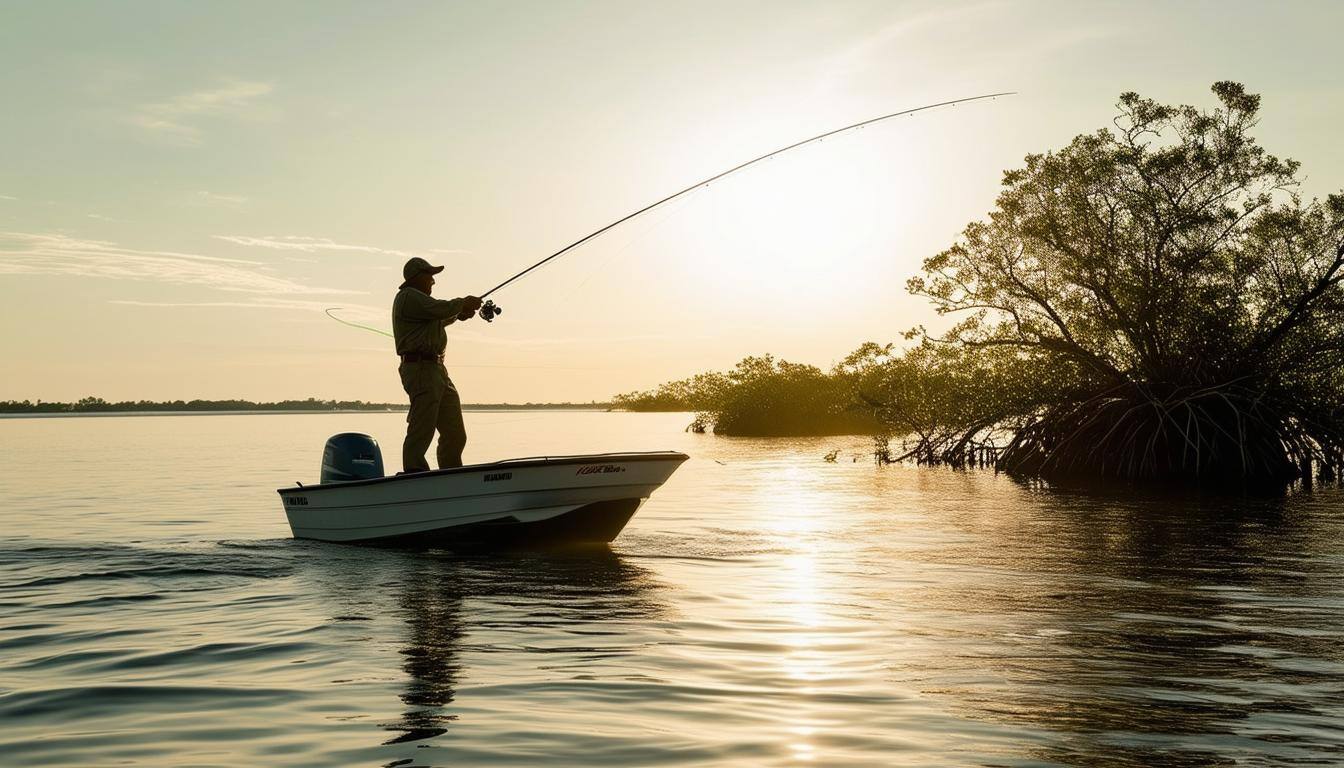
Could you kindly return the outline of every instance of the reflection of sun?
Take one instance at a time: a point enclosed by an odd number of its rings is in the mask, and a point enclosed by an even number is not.
[[[817,692],[817,685],[825,680],[828,674],[824,627],[827,620],[824,597],[818,585],[817,561],[814,553],[798,552],[785,558],[782,571],[785,577],[780,586],[780,602],[781,618],[788,619],[791,626],[783,630],[780,643],[789,648],[778,660],[783,673],[798,684],[797,692],[803,695],[810,695]]]
[[[775,472],[762,484],[761,495],[763,503],[760,507],[770,512],[766,520],[762,521],[767,530],[780,534],[790,535],[785,543],[791,548],[797,549],[805,544],[793,535],[820,533],[826,522],[823,513],[828,501],[822,490],[809,484],[810,478],[798,467],[790,467]]]
[[[794,624],[800,627],[815,628],[821,625],[824,618],[819,599],[815,555],[802,551],[785,557],[783,571],[786,579],[780,584],[783,600],[781,607]],[[812,634],[795,632],[786,640],[791,646],[811,646]]]
[[[837,503],[836,489],[802,466],[772,468],[760,478],[757,508],[762,511],[759,527],[769,535],[773,550],[769,557],[768,581],[761,586],[762,608],[769,612],[770,640],[776,649],[770,658],[782,687],[791,695],[789,726],[779,742],[789,758],[798,762],[825,763],[828,757],[820,752],[814,741],[830,705],[815,698],[842,684],[845,649],[851,640],[835,633],[840,622],[834,612],[841,601],[830,568],[836,561],[835,540],[829,535],[835,526],[844,524],[842,517],[833,513]]]

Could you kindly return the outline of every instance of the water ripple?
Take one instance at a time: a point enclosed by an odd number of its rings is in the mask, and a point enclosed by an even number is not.
[[[892,765],[1159,766],[1344,764],[1344,494],[1328,490],[1270,500],[1049,490],[985,474],[820,462],[827,450],[863,451],[863,440],[755,441],[682,434],[681,415],[551,414],[524,437],[474,430],[501,455],[535,452],[532,441],[598,434],[625,446],[663,434],[694,457],[643,509],[613,547],[460,556],[434,551],[370,550],[289,539],[270,484],[236,478],[308,478],[325,434],[348,430],[347,416],[264,417],[213,417],[209,419],[10,420],[0,445],[10,459],[5,504],[14,535],[0,542],[0,761],[9,764],[121,764],[883,766]],[[113,439],[137,441],[132,465],[111,464],[97,447]],[[393,438],[405,426],[396,414],[357,417]],[[71,530],[50,527],[77,502],[82,526]],[[41,455],[65,455],[81,472],[71,476]]]

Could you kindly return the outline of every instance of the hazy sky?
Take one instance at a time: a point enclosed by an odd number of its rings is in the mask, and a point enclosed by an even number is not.
[[[1271,151],[1302,160],[1312,196],[1344,188],[1343,105],[1337,35],[1344,23],[1344,2],[1171,2],[556,2],[469,3],[7,2],[0,13],[0,399],[306,397],[402,400],[391,341],[326,319],[321,309],[342,306],[346,318],[385,328],[404,259],[416,254],[447,265],[435,293],[443,298],[484,291],[559,247],[684,185],[799,138],[887,112],[991,91],[1016,90],[1019,96],[905,118],[811,146],[697,192],[548,265],[496,295],[506,313],[491,326],[476,320],[450,329],[449,370],[468,402],[589,400],[732,364],[745,355],[766,353],[827,367],[863,341],[897,341],[901,330],[932,319],[922,300],[905,295],[905,279],[992,205],[1002,170],[1109,122],[1118,93],[1130,89],[1165,101],[1212,105],[1211,82],[1231,78],[1264,95],[1260,138]]]

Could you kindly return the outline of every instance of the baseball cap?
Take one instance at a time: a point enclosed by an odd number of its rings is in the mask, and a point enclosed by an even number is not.
[[[434,266],[430,264],[424,259],[420,257],[413,257],[406,262],[403,267],[403,276],[404,282],[400,287],[405,288],[413,278],[422,273],[437,274],[444,270],[444,266]]]

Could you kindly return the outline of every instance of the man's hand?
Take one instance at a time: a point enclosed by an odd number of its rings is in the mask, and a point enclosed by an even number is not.
[[[470,310],[468,311],[464,311],[458,315],[456,319],[459,321],[465,321],[470,319],[476,315],[475,310]]]
[[[467,296],[462,299],[464,303],[464,312],[474,312],[482,306],[482,299],[475,296]]]

